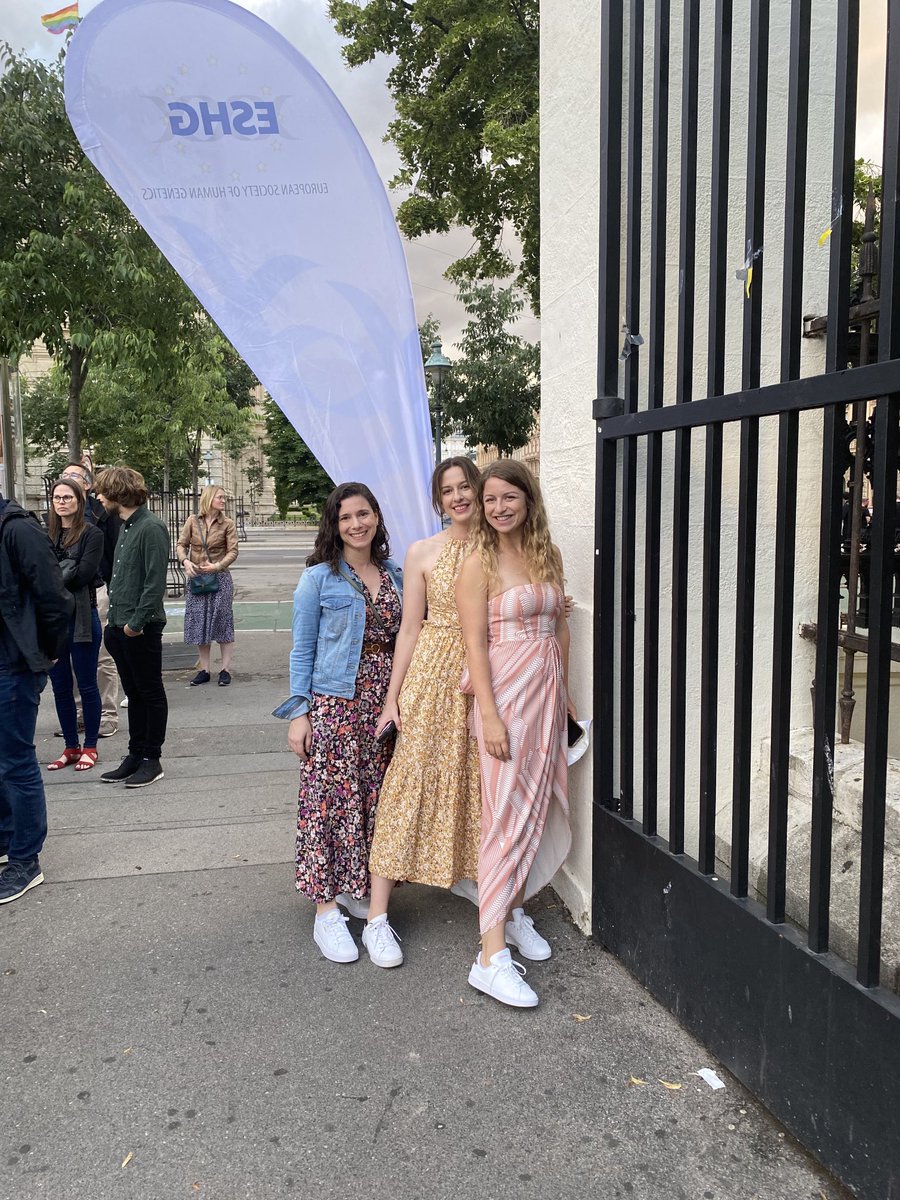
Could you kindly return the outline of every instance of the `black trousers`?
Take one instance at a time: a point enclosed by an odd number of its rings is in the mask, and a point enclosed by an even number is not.
[[[160,759],[167,727],[168,705],[162,678],[162,640],[163,624],[154,622],[146,625],[141,636],[127,637],[122,628],[107,625],[105,632],[105,644],[116,665],[128,701],[129,753],[151,759]]]

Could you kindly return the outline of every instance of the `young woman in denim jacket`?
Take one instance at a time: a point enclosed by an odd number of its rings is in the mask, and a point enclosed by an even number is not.
[[[390,759],[393,739],[376,741],[376,728],[390,681],[394,644],[401,617],[402,573],[389,557],[388,536],[377,500],[363,483],[345,483],[335,488],[326,501],[315,545],[294,595],[293,644],[290,660],[291,697],[275,714],[291,721],[287,743],[301,761],[296,850],[296,887],[317,905],[313,938],[326,958],[339,963],[355,961],[360,954],[337,904],[338,900],[357,915],[367,907],[358,904],[369,892],[368,862],[379,790]],[[380,965],[399,965],[403,956],[385,917],[363,930],[363,943]]]

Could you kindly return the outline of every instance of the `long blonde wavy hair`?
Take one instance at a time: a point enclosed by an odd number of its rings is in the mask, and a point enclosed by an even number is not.
[[[499,479],[516,487],[525,494],[527,514],[523,529],[523,552],[532,582],[548,582],[562,589],[564,583],[559,555],[552,545],[547,517],[538,482],[527,466],[517,460],[501,459],[483,469],[477,489],[478,504],[473,533],[474,547],[480,558],[490,588],[499,576],[499,537],[497,531],[486,520],[483,503],[483,495],[486,483],[490,478]]]

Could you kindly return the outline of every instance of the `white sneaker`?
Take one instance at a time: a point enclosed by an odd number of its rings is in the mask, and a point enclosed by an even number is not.
[[[505,924],[505,934],[506,942],[516,947],[524,957],[532,961],[543,961],[549,959],[552,954],[551,945],[536,931],[532,918],[526,915],[522,909],[514,909],[511,920]]]
[[[453,894],[470,901],[477,907],[479,902],[477,883],[468,879],[463,879],[451,886],[449,890]]]
[[[507,1005],[519,1008],[528,1008],[537,1006],[539,1002],[538,996],[524,980],[525,968],[519,963],[512,960],[508,947],[492,956],[487,967],[482,965],[480,954],[476,959],[469,973],[468,981],[471,986]]]
[[[388,922],[387,915],[383,914],[365,926],[362,936],[362,940],[374,965],[385,968],[392,968],[402,964],[404,956],[398,944],[397,936]]]
[[[335,897],[336,903],[343,908],[353,917],[360,919],[366,920],[368,916],[369,902],[368,896],[362,899],[358,899],[347,893],[342,893]]]
[[[346,927],[348,918],[336,909],[327,911],[323,916],[316,916],[314,924],[314,940],[325,958],[335,963],[349,963],[357,960],[359,956],[358,948]]]
[[[125,696],[118,706],[121,708],[128,708],[129,702],[128,696]]]

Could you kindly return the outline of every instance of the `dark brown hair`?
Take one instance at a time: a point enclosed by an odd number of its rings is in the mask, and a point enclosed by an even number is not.
[[[379,565],[390,557],[389,539],[379,504],[367,485],[356,482],[348,482],[337,486],[330,494],[326,500],[313,551],[306,561],[307,567],[327,562],[335,575],[340,574],[339,565],[343,557],[344,548],[339,529],[339,515],[341,503],[357,495],[367,502],[377,518],[377,526],[370,550],[372,562]]]
[[[104,496],[110,501],[128,508],[136,508],[146,503],[149,493],[143,476],[134,469],[124,466],[107,468],[101,471],[94,484],[96,494]]]
[[[431,494],[432,504],[438,516],[443,516],[443,510],[441,492],[442,482],[444,474],[450,469],[457,467],[463,470],[465,476],[473,491],[473,495],[477,493],[480,477],[478,469],[472,460],[464,456],[453,456],[439,463],[432,476],[431,485]]]
[[[58,479],[52,484],[49,496],[48,533],[52,542],[56,544],[61,532],[64,528],[60,519],[55,510],[53,501],[56,490],[60,487],[65,487],[75,496],[75,502],[72,526],[65,532],[61,545],[66,548],[75,544],[81,536],[86,526],[85,517],[85,492],[79,484],[67,479]]]

